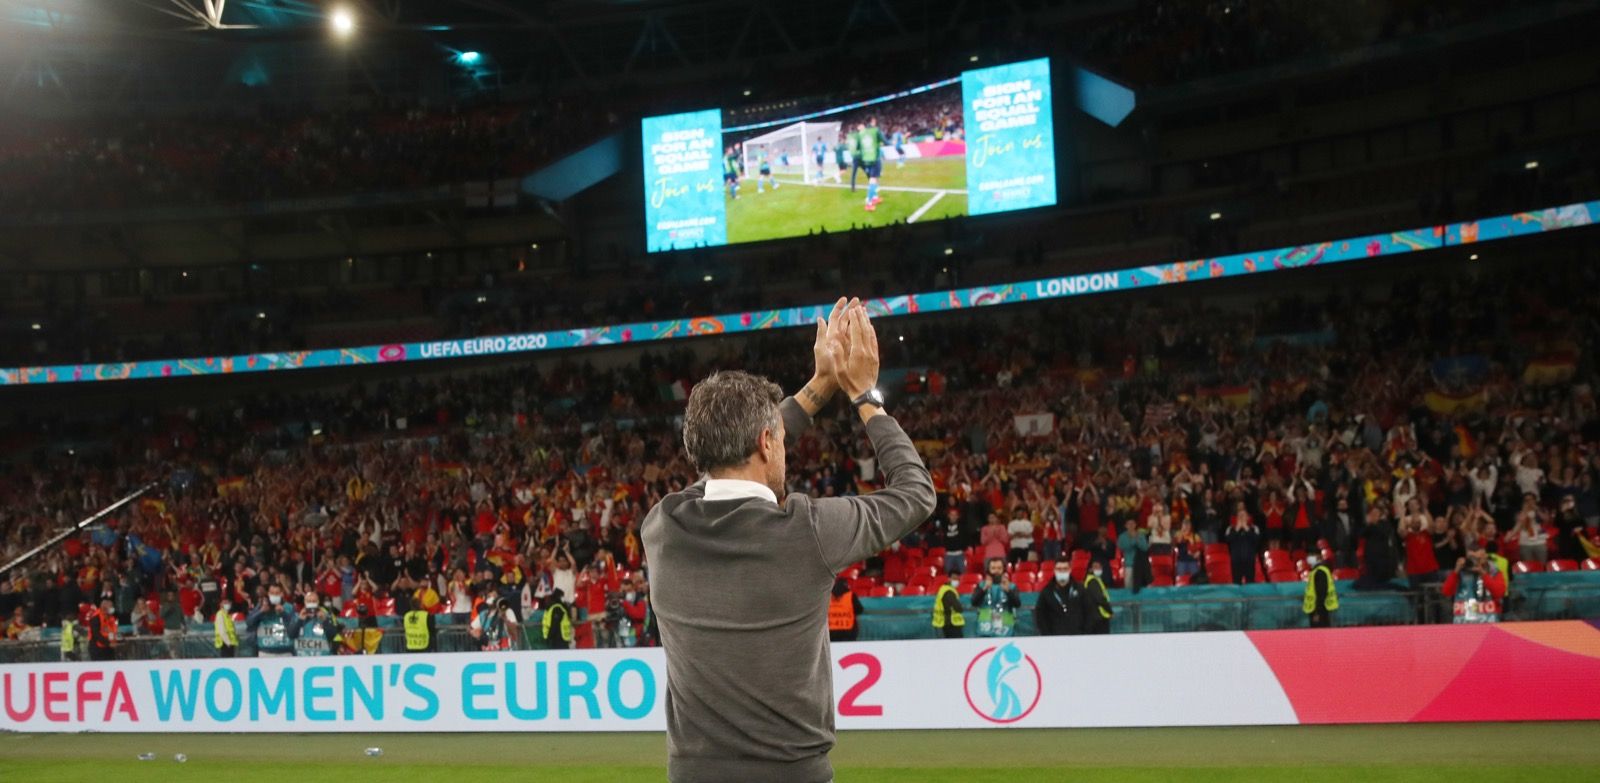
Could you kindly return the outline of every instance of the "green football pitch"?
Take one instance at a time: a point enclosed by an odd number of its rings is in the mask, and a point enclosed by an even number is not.
[[[967,214],[965,159],[961,155],[909,160],[903,168],[886,159],[880,181],[881,204],[872,213],[863,209],[867,182],[864,173],[858,172],[856,192],[849,189],[849,170],[844,171],[838,184],[831,178],[835,168],[830,160],[826,168],[828,176],[821,184],[806,184],[798,173],[775,175],[781,187],[758,192],[756,176],[748,175],[741,180],[738,199],[729,198],[724,188],[729,242],[734,243],[803,235],[821,228],[835,234],[855,227],[888,225],[898,221],[923,222]]]
[[[1502,783],[1527,780],[1551,783],[1600,780],[1600,723],[1384,725],[1380,726],[843,732],[832,756],[839,783],[1074,781],[1143,783],[1161,781],[1432,781]],[[662,734],[528,734],[472,735],[340,734],[296,735],[52,735],[0,734],[0,781],[123,783],[197,781],[235,783],[548,780],[570,783],[665,780],[665,742]],[[366,747],[381,747],[381,757],[364,756]],[[155,753],[156,760],[138,761],[140,753]],[[188,756],[187,763],[175,763],[177,752]]]

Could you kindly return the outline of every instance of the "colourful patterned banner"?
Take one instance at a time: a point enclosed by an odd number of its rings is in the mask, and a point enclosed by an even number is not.
[[[1118,291],[1401,255],[1412,252],[1587,226],[1600,219],[1600,200],[1470,221],[1206,259],[1187,260],[1105,272],[937,292],[904,295],[870,301],[875,316],[900,316]],[[494,355],[755,331],[809,325],[827,314],[829,304],[683,319],[422,343],[408,343],[290,352],[143,361],[111,364],[76,364],[0,369],[0,386],[198,376]]]

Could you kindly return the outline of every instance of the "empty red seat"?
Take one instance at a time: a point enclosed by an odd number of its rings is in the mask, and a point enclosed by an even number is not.
[[[879,585],[871,588],[864,594],[868,597],[877,598],[890,597],[892,594],[892,590],[886,586]]]
[[[1218,555],[1222,557],[1229,557],[1229,546],[1225,543],[1211,543],[1205,545],[1204,550],[1206,556]]]
[[[1333,575],[1336,580],[1352,580],[1357,579],[1361,576],[1358,568],[1343,568],[1333,569]]]
[[[1537,561],[1518,561],[1514,567],[1514,571],[1519,574],[1538,573],[1545,571],[1545,565]]]
[[[855,578],[847,581],[852,591],[862,595],[869,594],[874,588],[879,586],[877,580],[870,578]]]
[[[947,553],[947,549],[944,547],[932,547],[927,552],[927,558],[936,559],[942,562],[943,559]]]
[[[1600,571],[1600,559],[1592,558],[1587,558],[1582,565],[1583,570],[1594,571]]]
[[[1280,570],[1269,573],[1269,578],[1271,582],[1278,583],[1302,581],[1298,573],[1291,570],[1287,571]]]
[[[1180,574],[1175,577],[1174,584],[1179,587],[1188,586],[1192,584],[1193,580],[1192,576],[1187,574]]]
[[[925,596],[929,594],[929,590],[927,585],[920,583],[912,583],[907,585],[900,595],[907,596]]]
[[[1153,575],[1150,586],[1155,587],[1172,587],[1175,583],[1174,577],[1171,573],[1167,574]]]
[[[1575,560],[1567,559],[1558,559],[1549,562],[1547,570],[1551,572],[1567,572],[1579,570],[1579,565]]]
[[[1037,562],[1029,561],[1024,561],[1016,564],[1015,569],[1016,573],[1037,573],[1039,565]]]
[[[1166,577],[1172,577],[1175,573],[1175,559],[1173,555],[1151,555],[1149,559],[1153,578]]]

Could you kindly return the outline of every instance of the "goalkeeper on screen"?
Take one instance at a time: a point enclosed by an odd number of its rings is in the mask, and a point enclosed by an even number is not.
[[[763,193],[766,185],[770,184],[773,190],[777,189],[779,185],[777,181],[773,178],[767,151],[763,148],[759,154],[758,174],[758,194]]]
[[[868,180],[867,196],[865,202],[865,210],[871,213],[882,200],[878,195],[878,182],[882,168],[882,153],[887,140],[878,126],[876,117],[872,117],[857,133],[857,147],[859,151],[859,165],[866,173]],[[854,182],[854,170],[852,170],[852,185]]]

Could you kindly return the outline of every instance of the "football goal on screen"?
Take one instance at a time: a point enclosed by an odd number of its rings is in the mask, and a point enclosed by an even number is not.
[[[823,145],[822,155],[825,167],[833,161],[834,146],[838,144],[841,124],[837,122],[799,122],[744,141],[742,150],[745,175],[749,177],[757,175],[764,153],[774,175],[783,176],[799,176],[805,181],[809,182],[819,177],[817,162],[817,144]]]

